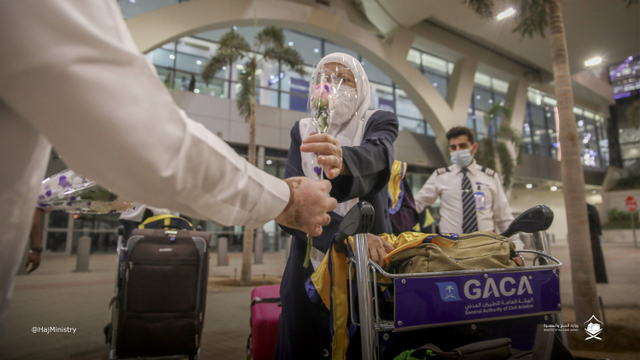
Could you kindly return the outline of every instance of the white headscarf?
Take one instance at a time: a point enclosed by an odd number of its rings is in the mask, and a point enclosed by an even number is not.
[[[324,71],[324,66],[329,63],[340,63],[349,69],[352,73],[355,79],[356,87],[356,102],[355,111],[350,120],[342,124],[330,124],[326,132],[336,138],[342,147],[347,146],[359,146],[362,141],[367,122],[371,115],[375,111],[367,111],[370,104],[370,85],[366,74],[360,63],[356,58],[344,53],[332,53],[321,59],[314,72],[311,81],[309,98],[312,97],[313,86],[319,77],[320,72]],[[309,153],[301,152],[302,168],[306,177],[315,178],[314,166],[312,162],[313,154]],[[313,132],[318,130],[313,126],[311,117],[300,120],[299,125],[300,134],[302,141]],[[350,208],[358,202],[357,198],[339,204],[334,211],[339,215],[344,216]]]

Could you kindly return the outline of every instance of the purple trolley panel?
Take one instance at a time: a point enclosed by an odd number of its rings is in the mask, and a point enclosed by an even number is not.
[[[544,313],[554,313],[560,311],[559,269],[539,270],[450,276],[415,278],[394,278],[395,298],[395,314],[394,328],[399,331],[447,324],[525,316]]]

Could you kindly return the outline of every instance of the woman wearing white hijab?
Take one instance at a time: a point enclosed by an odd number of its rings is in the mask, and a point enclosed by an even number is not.
[[[332,182],[331,196],[339,201],[338,209],[330,213],[331,222],[323,228],[322,236],[314,237],[311,253],[311,266],[305,268],[303,264],[306,252],[307,234],[291,229],[285,228],[293,237],[288,261],[281,284],[281,294],[282,312],[279,329],[276,359],[325,359],[331,356],[331,339],[329,314],[312,303],[306,292],[305,283],[328,250],[343,217],[350,208],[360,200],[370,202],[376,210],[376,220],[371,233],[376,234],[392,232],[388,211],[388,200],[387,187],[394,158],[393,143],[398,135],[398,121],[395,114],[380,110],[369,110],[370,100],[370,88],[368,79],[359,61],[351,56],[343,53],[334,53],[322,58],[312,76],[311,92],[323,73],[341,82],[337,97],[334,115],[325,133],[317,134],[310,118],[297,121],[291,132],[291,143],[286,164],[285,178],[296,176],[314,177],[313,153],[318,153],[318,164],[322,166],[325,177]],[[372,246],[369,252],[376,251],[379,247]]]

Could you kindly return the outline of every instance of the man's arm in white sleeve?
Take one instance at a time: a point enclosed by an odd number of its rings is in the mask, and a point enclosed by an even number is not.
[[[495,200],[493,202],[493,210],[494,222],[497,233],[501,233],[506,230],[514,219],[500,179],[497,175],[494,175],[495,186],[496,188]],[[518,234],[511,237],[518,251],[524,249],[524,244]]]
[[[434,203],[437,199],[439,195],[437,190],[437,186],[436,182],[438,174],[434,172],[420,190],[419,192],[414,195],[415,205],[416,203],[416,209],[418,213],[422,213],[426,207]]]
[[[256,225],[269,221],[281,213],[288,203],[290,191],[286,183],[254,167],[237,154],[223,141],[200,124],[188,118],[177,106],[148,61],[137,50],[115,1],[111,0],[77,1],[47,0],[5,1],[0,3],[0,49],[6,55],[0,68],[0,99],[48,138],[70,167],[82,175],[95,180],[123,197],[226,225],[236,224]]]

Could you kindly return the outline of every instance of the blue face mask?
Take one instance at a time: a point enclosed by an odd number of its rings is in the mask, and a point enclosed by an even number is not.
[[[461,150],[451,153],[451,161],[458,166],[462,168],[467,167],[472,162],[473,158],[472,154],[470,153],[470,149],[463,149],[465,150]]]

